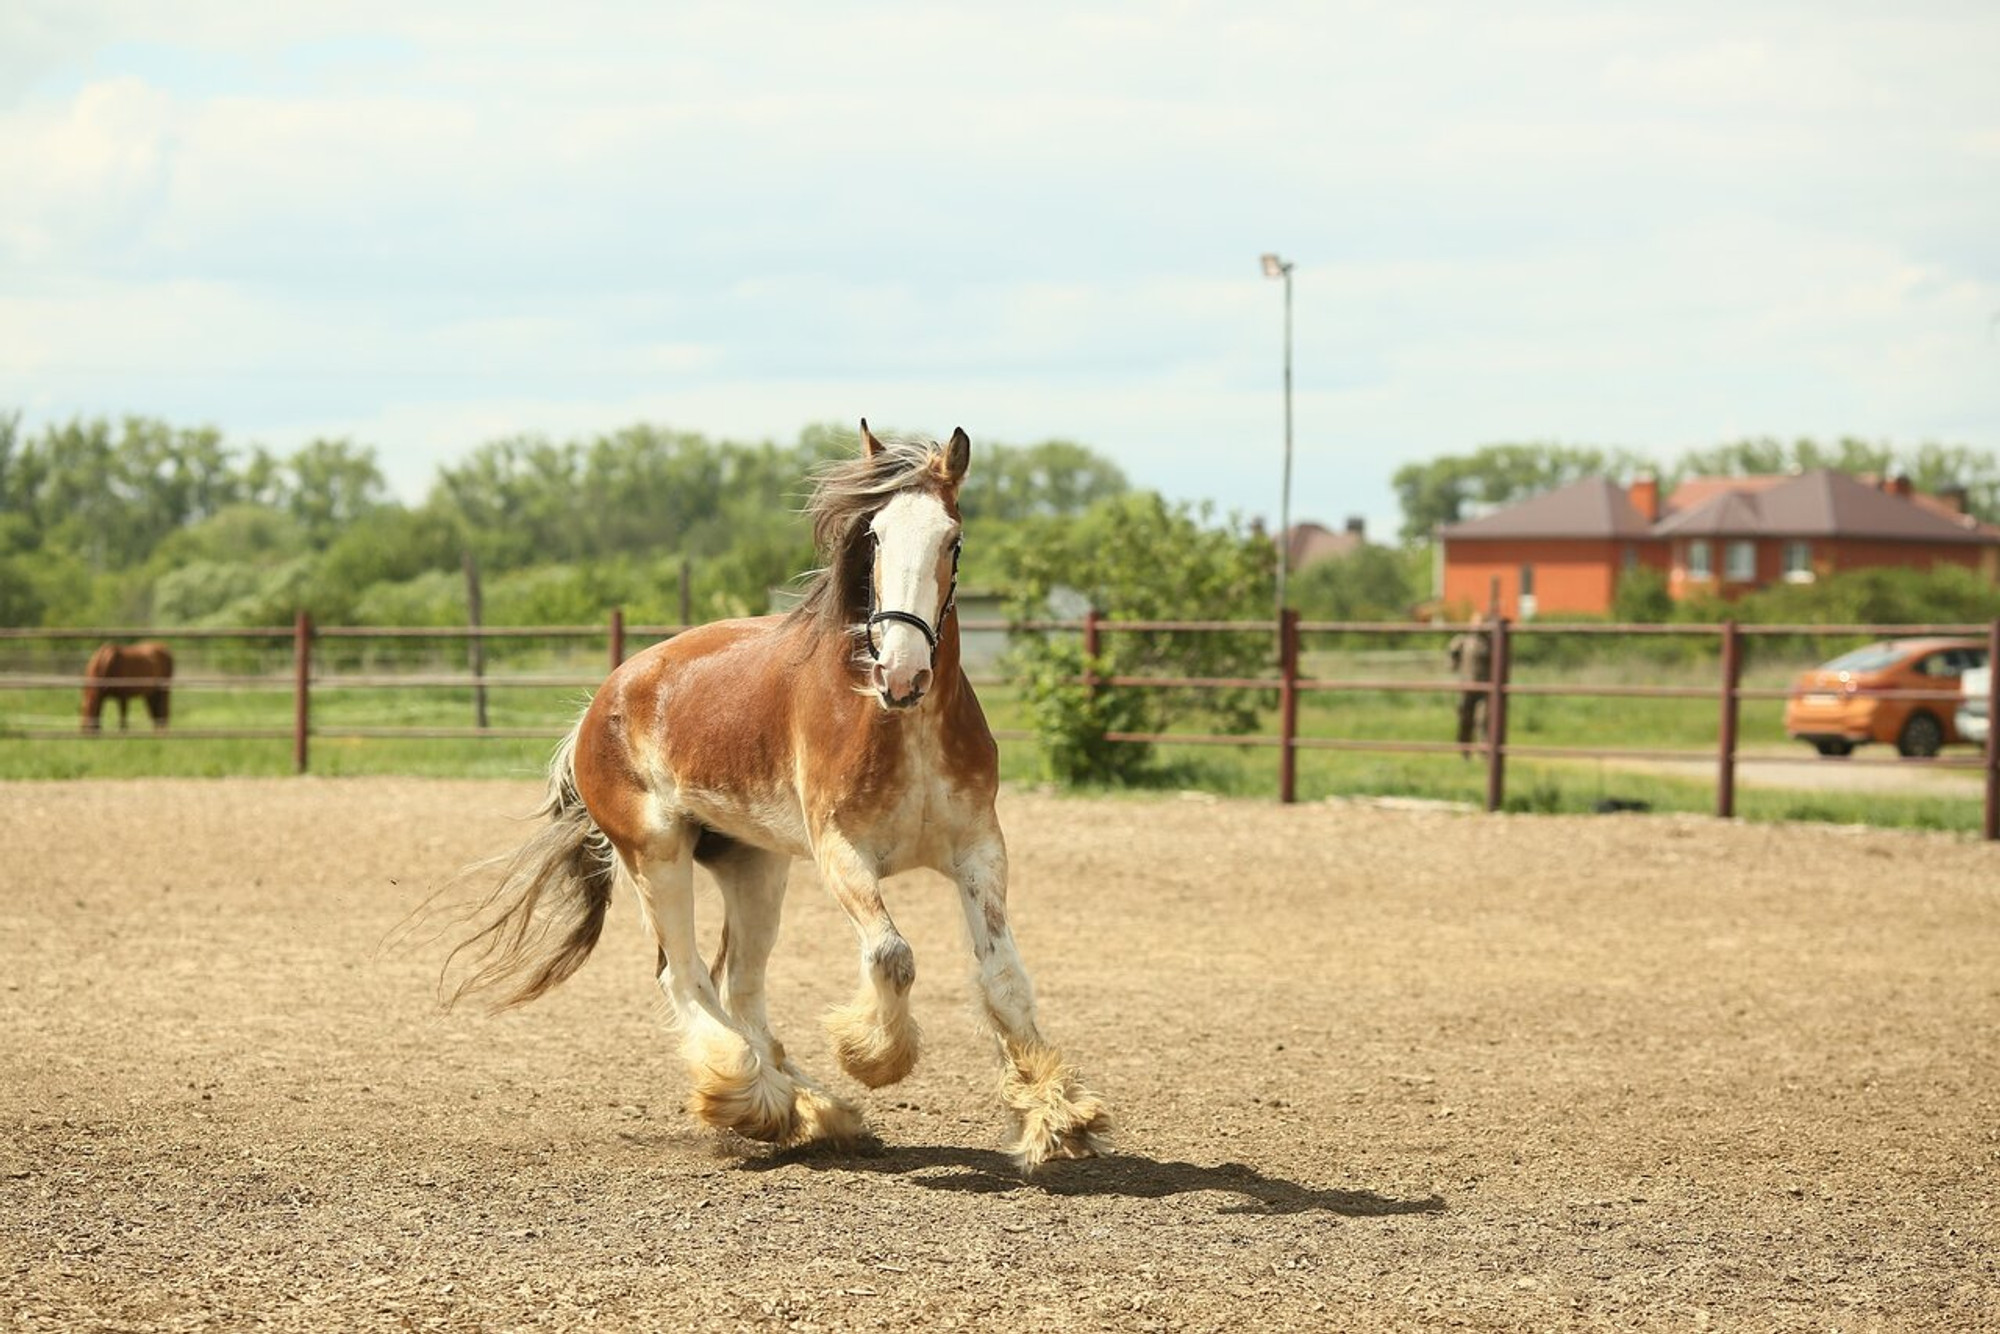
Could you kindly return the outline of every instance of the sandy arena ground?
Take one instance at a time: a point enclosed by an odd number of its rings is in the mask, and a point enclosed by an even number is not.
[[[1044,1020],[1119,1113],[1118,1155],[1019,1180],[1003,1155],[993,1056],[976,1028],[953,895],[925,876],[891,882],[891,906],[917,951],[926,1058],[903,1086],[868,1094],[838,1076],[817,1024],[856,976],[851,932],[807,869],[797,871],[774,971],[773,1016],[798,1058],[863,1101],[885,1146],[871,1156],[778,1155],[695,1127],[632,909],[621,901],[592,963],[554,996],[499,1020],[432,1009],[438,950],[378,953],[380,940],[442,874],[513,842],[539,793],[532,784],[311,779],[0,784],[0,1324],[16,1329],[353,1328],[1238,1329],[2000,1329],[2000,850],[1957,837],[1731,825],[1691,817],[1505,818],[1354,806],[1008,796],[1018,936],[1040,987]]]

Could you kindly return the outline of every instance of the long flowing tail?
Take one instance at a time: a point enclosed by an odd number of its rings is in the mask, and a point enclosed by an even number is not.
[[[465,918],[475,928],[453,950],[446,962],[443,989],[447,1008],[473,995],[485,998],[496,1011],[535,1000],[574,974],[597,945],[615,885],[615,863],[609,841],[593,820],[576,789],[573,760],[577,734],[574,728],[556,750],[549,770],[549,795],[538,812],[548,823],[514,853],[484,865],[505,864],[499,885]]]

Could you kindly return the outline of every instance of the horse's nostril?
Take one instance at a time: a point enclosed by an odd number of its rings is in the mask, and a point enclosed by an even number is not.
[[[931,670],[925,669],[919,671],[915,676],[912,683],[912,696],[921,696],[928,690],[932,677]]]

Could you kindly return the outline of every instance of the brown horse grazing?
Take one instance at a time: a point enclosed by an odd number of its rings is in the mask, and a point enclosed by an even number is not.
[[[99,731],[103,704],[108,697],[119,705],[121,731],[129,725],[129,701],[134,697],[143,698],[157,730],[166,729],[169,719],[169,683],[173,673],[173,656],[166,645],[154,640],[128,646],[105,644],[94,652],[85,669],[86,683],[82,691],[81,726],[84,731]]]
[[[987,1016],[1004,1056],[1003,1096],[1019,1125],[1013,1152],[1025,1171],[1053,1158],[1093,1156],[1110,1115],[1036,1026],[1034,994],[1007,924],[1007,854],[995,813],[999,752],[962,667],[953,599],[961,528],[957,498],[971,449],[962,429],[948,443],[877,440],[861,422],[862,456],[824,468],[808,510],[824,566],[790,614],[712,623],[654,646],[624,663],[603,685],[552,761],[545,827],[514,855],[475,930],[454,952],[474,952],[450,999],[487,992],[500,1008],[534,999],[573,974],[596,944],[618,874],[630,880],[657,948],[659,979],[683,1030],[692,1079],[691,1111],[710,1125],[776,1144],[853,1143],[865,1133],[861,1111],[805,1076],[770,1030],[763,986],[792,857],[811,857],[860,938],[861,989],[825,1021],[839,1062],[859,1082],[877,1088],[905,1078],[918,1058],[919,1033],[908,1006],[915,956],[886,910],[879,882],[898,871],[930,867],[956,882]],[[697,957],[692,878],[697,861],[715,878],[725,907],[721,942],[711,967]]]

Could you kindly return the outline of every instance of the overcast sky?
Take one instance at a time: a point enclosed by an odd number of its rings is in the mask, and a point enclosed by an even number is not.
[[[1661,456],[1756,433],[2000,445],[2000,6],[1969,3],[1482,3],[792,4],[200,3],[13,0],[0,7],[0,404],[33,428],[79,415],[146,413],[284,450],[329,433],[375,446],[400,495],[420,497],[437,465],[503,433],[584,434],[644,419],[722,437],[791,439],[805,423],[833,420],[1015,443],[1070,437],[1115,458],[1140,485],[1275,519],[1282,452],[1282,285],[1260,276],[1258,254],[1275,249],[1295,263],[1295,518],[1397,520],[1388,478],[1399,464],[1509,439],[1619,445]]]

